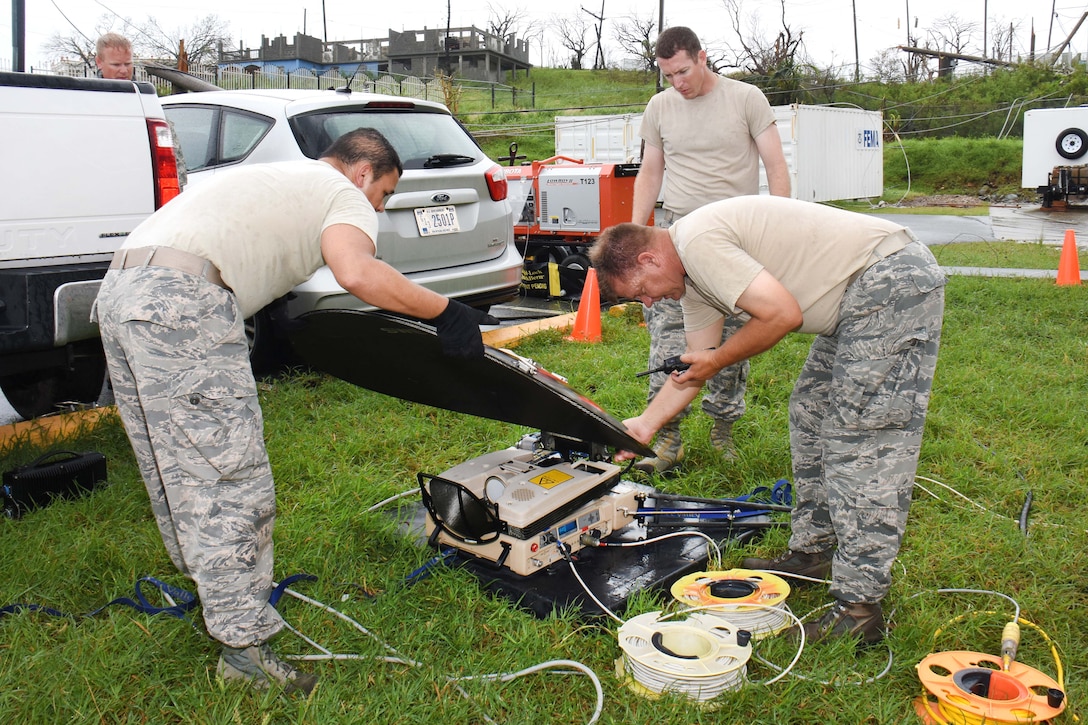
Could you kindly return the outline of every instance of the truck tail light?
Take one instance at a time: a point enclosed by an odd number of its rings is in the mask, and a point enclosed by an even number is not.
[[[505,174],[501,166],[496,164],[487,171],[485,175],[486,181],[490,196],[493,201],[501,201],[507,198],[508,192],[508,185]]]
[[[148,119],[147,124],[152,155],[152,161],[155,184],[155,209],[159,208],[179,194],[180,190],[177,161],[175,156],[172,131],[168,124],[165,120]]]

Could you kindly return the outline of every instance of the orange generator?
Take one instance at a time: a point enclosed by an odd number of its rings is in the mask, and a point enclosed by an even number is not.
[[[503,167],[510,191],[510,198],[515,201],[524,196],[522,210],[514,225],[515,239],[522,249],[527,263],[555,262],[562,266],[577,266],[583,270],[589,266],[583,252],[604,228],[618,223],[631,221],[635,178],[640,164],[584,163],[580,160],[561,156],[555,157],[520,166]]]

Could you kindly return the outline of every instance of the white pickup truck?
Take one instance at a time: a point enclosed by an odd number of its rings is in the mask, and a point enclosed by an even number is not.
[[[170,131],[154,87],[147,83],[0,72],[0,251],[0,390],[17,413],[27,419],[48,413],[67,403],[92,403],[99,397],[105,378],[105,365],[97,327],[89,322],[90,308],[115,248],[143,219],[179,193],[178,172]]]

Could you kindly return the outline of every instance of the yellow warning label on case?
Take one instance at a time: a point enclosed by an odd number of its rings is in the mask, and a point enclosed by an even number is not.
[[[542,488],[549,489],[572,479],[574,476],[561,470],[552,470],[544,473],[529,480],[530,482],[542,487]]]

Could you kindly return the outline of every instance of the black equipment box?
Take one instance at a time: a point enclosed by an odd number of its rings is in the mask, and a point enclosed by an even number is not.
[[[3,484],[0,489],[5,516],[17,519],[30,510],[47,505],[55,498],[72,498],[94,489],[96,485],[107,481],[107,471],[105,455],[92,451],[79,453],[71,451],[57,450],[46,453],[28,464],[3,473]]]

